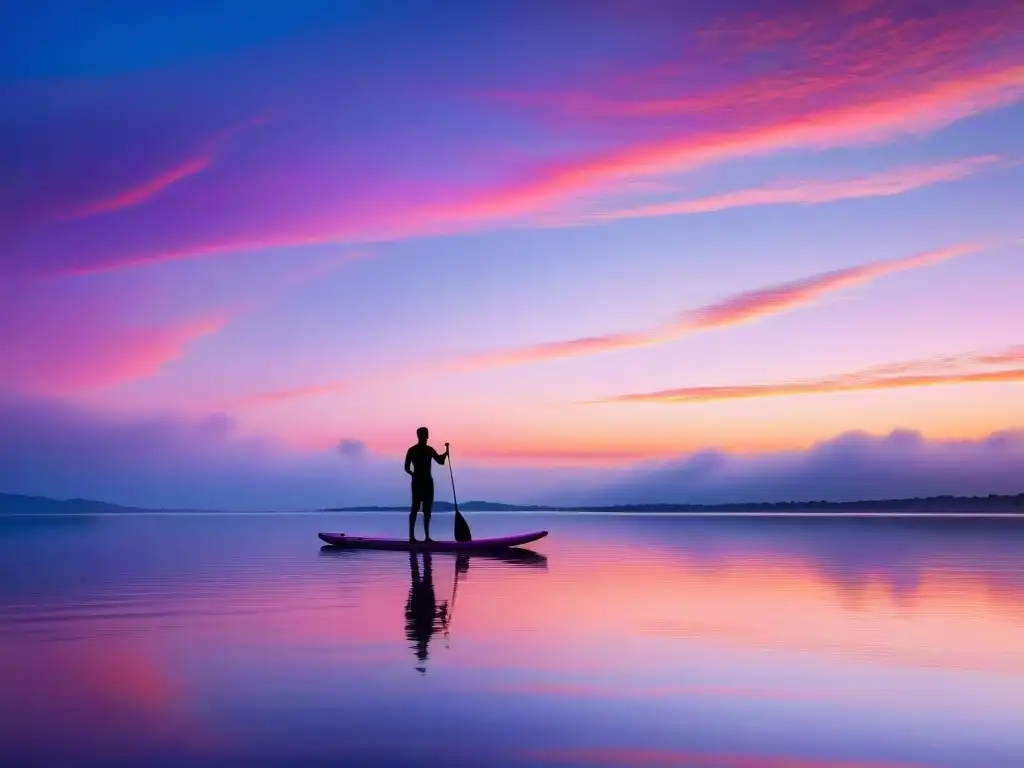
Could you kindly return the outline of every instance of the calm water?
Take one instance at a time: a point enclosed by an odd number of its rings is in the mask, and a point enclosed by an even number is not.
[[[517,560],[435,554],[428,564],[436,602],[449,605],[447,623],[417,610],[430,596],[421,585],[407,614],[415,571],[406,552],[321,552],[318,529],[402,536],[405,517],[393,514],[0,518],[0,764],[273,765],[292,761],[309,765],[688,766],[692,768],[1021,768],[1024,759],[1024,520],[709,518],[542,515],[469,515],[477,537],[548,528],[553,534]],[[451,527],[450,515],[437,515],[435,535]],[[414,562],[423,585],[428,563]]]

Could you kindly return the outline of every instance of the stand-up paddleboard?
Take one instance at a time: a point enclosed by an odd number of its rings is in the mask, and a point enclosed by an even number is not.
[[[435,540],[428,542],[421,540],[411,541],[404,539],[370,538],[350,536],[340,533],[319,533],[318,537],[328,544],[339,547],[386,550],[443,552],[466,552],[496,550],[511,548],[534,542],[548,535],[547,531],[535,532],[499,538],[481,539],[466,542]]]

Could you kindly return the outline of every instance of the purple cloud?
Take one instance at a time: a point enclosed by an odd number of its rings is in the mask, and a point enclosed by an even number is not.
[[[268,439],[247,435],[229,416],[218,414],[189,419],[169,414],[115,417],[48,400],[7,397],[0,400],[0,491],[58,497],[85,497],[138,506],[243,509],[287,509],[356,504],[405,504],[407,489],[399,457],[374,454],[349,437],[329,451],[299,453]],[[852,431],[806,450],[758,455],[734,455],[710,449],[663,463],[628,467],[617,471],[531,467],[504,468],[466,465],[459,470],[460,496],[523,503],[594,505],[671,502],[700,503],[799,500],[848,500],[958,494],[1018,493],[1024,491],[1024,430],[1000,432],[975,441],[942,442],[926,439],[916,432],[898,430],[880,438]]]
[[[64,402],[0,394],[0,491],[58,498],[82,497],[141,507],[266,510],[366,504],[405,504],[408,488],[400,457],[378,455],[360,448],[360,441],[344,440],[334,449],[323,451],[294,451],[268,438],[247,435],[231,417],[220,412],[192,419],[168,413],[128,416],[103,415]],[[491,497],[536,501],[557,482],[565,482],[572,473],[554,475],[537,470],[466,466],[460,470],[460,496],[465,490],[466,498]]]
[[[836,501],[952,495],[1018,494],[1024,491],[1024,429],[997,432],[978,440],[943,441],[927,439],[914,430],[896,430],[882,437],[855,431],[818,443],[806,450],[750,455],[735,455],[716,450],[707,450],[656,465],[625,471],[599,489],[585,494],[586,504],[655,503],[724,503],[828,500]]]
[[[366,457],[368,450],[366,443],[360,440],[349,438],[343,438],[339,443],[337,447],[338,454],[349,460],[360,460]]]

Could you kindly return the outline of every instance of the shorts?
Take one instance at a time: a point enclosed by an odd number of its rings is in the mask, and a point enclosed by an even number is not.
[[[434,498],[434,488],[432,479],[424,480],[418,480],[414,479],[411,486],[412,492],[412,507],[414,510],[419,509],[421,503],[425,513],[431,511]]]

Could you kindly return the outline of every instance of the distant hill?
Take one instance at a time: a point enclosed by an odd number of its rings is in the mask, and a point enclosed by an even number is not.
[[[999,512],[1024,512],[1024,493],[1013,496],[990,495],[979,497],[938,496],[934,497],[842,502],[817,501],[797,502],[751,502],[709,505],[697,504],[642,504],[603,506],[564,506],[520,505],[474,500],[458,505],[462,511],[525,511],[670,513],[675,512],[792,512],[815,511],[844,512],[879,511],[919,512],[932,514],[976,511]],[[325,512],[385,511],[408,511],[408,505],[398,506],[361,506],[325,508]],[[451,512],[454,508],[452,502],[436,501],[432,510],[439,512]]]
[[[550,506],[530,505],[518,505],[478,500],[472,500],[459,505],[460,511],[551,511],[556,508]],[[362,511],[408,511],[409,507],[405,506],[367,506],[326,508],[320,511],[331,512]],[[454,506],[451,502],[443,501],[435,501],[433,505],[433,512],[454,512]]]
[[[471,500],[459,505],[461,510],[468,512],[611,512],[615,513],[734,512],[784,513],[801,512],[892,512],[933,514],[982,513],[1024,513],[1024,493],[1015,495],[972,497],[938,496],[934,497],[846,502],[811,501],[807,502],[743,503],[709,505],[691,504],[643,504],[602,506],[565,506],[519,505],[479,500]],[[160,510],[125,506],[94,500],[77,498],[60,500],[39,496],[0,493],[0,514],[104,514],[134,512],[201,511],[197,510]],[[400,512],[409,510],[407,505],[397,506],[355,506],[326,508],[312,511],[331,512],[370,512],[377,511]],[[434,512],[446,513],[455,510],[451,502],[435,501]]]
[[[58,500],[47,497],[0,493],[0,514],[62,514],[79,513],[90,514],[119,512],[142,511],[138,509],[94,500],[76,498],[65,500]]]

